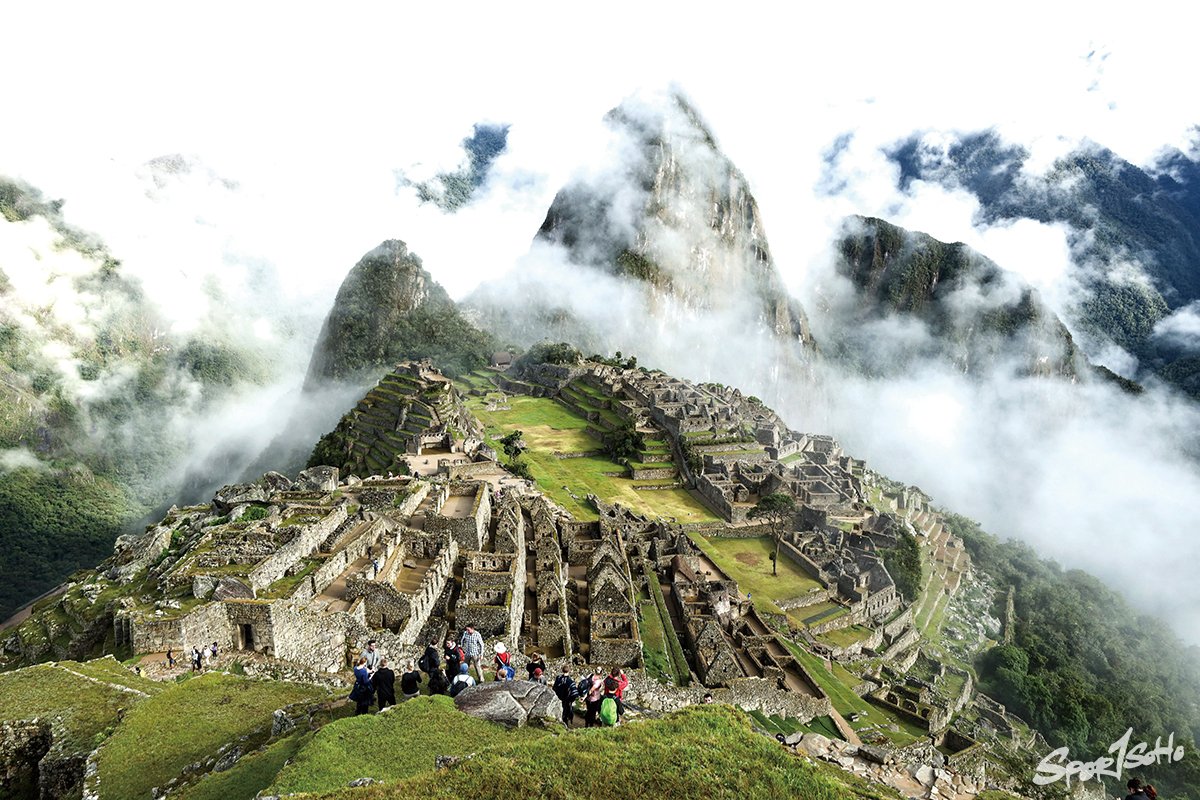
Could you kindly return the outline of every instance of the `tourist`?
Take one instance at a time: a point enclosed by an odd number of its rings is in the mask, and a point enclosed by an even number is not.
[[[711,704],[714,702],[713,697],[711,693],[706,692],[703,696],[702,702],[705,704]]]
[[[406,670],[401,677],[401,691],[404,700],[409,700],[418,696],[421,678],[421,673],[416,668],[415,664],[412,660],[408,660],[405,665]]]
[[[167,664],[168,668],[173,669],[175,666],[175,660],[172,649],[169,649],[166,654]]]
[[[502,642],[497,642],[494,647],[494,668],[498,676],[503,673],[505,680],[511,680],[515,678],[515,670],[511,653],[508,652],[506,645]]]
[[[212,659],[213,657],[214,661],[218,656],[218,644],[215,640],[211,646]]]
[[[602,668],[596,667],[592,675],[585,694],[585,727],[592,727],[598,725],[598,715],[604,691],[605,674]]]
[[[197,647],[193,647],[191,659],[192,663],[192,673],[201,672],[203,668],[202,663],[202,657],[198,648]]]
[[[378,708],[381,712],[385,708],[396,704],[396,699],[394,686],[395,676],[394,672],[388,665],[388,659],[384,656],[380,661],[380,665],[371,678],[376,694]]]
[[[441,656],[438,650],[436,641],[431,641],[427,646],[423,654],[418,661],[418,667],[424,672],[431,677],[435,670],[441,671],[442,667],[442,661]]]
[[[431,695],[445,695],[449,687],[447,676],[444,670],[439,667],[429,674],[428,687]]]
[[[467,625],[461,635],[459,644],[465,656],[465,663],[474,667],[478,680],[482,683],[483,677],[481,659],[484,647],[483,637],[477,632],[473,626]]]
[[[466,662],[459,664],[459,673],[451,684],[449,690],[449,695],[453,697],[457,696],[460,692],[467,688],[474,686],[476,683],[469,673],[469,666]]]
[[[1138,777],[1128,779],[1127,786],[1129,793],[1124,800],[1149,800],[1148,795],[1144,792],[1142,783]]]
[[[603,689],[598,715],[599,723],[604,726],[614,726],[620,723],[620,702],[616,695],[619,685],[618,679],[610,675],[604,678]]]
[[[574,702],[580,696],[575,682],[571,676],[569,664],[564,664],[560,674],[555,680],[552,689],[563,705],[562,720],[567,727],[571,726],[574,716]]]
[[[529,661],[525,666],[530,680],[535,680],[535,671],[540,670],[543,675],[549,670],[544,659],[540,654],[535,652],[531,657]]]
[[[377,643],[375,639],[369,640],[365,649],[359,657],[364,658],[369,672],[372,673],[378,668],[382,654],[377,648]]]
[[[611,693],[616,702],[617,712],[618,718],[623,717],[624,711],[623,694],[629,683],[629,679],[619,667],[613,667],[609,675],[605,680],[605,685],[606,693]]]
[[[547,683],[547,680],[542,669],[537,667],[534,671],[532,678],[532,682],[538,683],[544,685]]]
[[[451,639],[447,639],[444,647],[445,669],[447,676],[458,676],[460,664],[466,663],[465,651],[460,647]]]
[[[373,693],[370,673],[367,664],[367,659],[364,655],[359,657],[354,668],[355,684],[348,698],[356,703],[356,715],[362,715],[368,713]]]

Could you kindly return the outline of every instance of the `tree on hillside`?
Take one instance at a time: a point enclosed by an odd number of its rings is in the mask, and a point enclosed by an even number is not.
[[[632,423],[626,422],[620,426],[604,433],[602,439],[603,451],[617,463],[625,459],[631,460],[636,459],[640,452],[645,446],[643,434],[637,431]]]
[[[523,438],[523,432],[519,430],[514,431],[503,437],[499,441],[505,454],[510,460],[517,460],[526,448],[526,444]]]
[[[748,514],[749,519],[761,519],[769,525],[775,546],[773,561],[773,575],[777,575],[777,567],[782,537],[787,531],[790,522],[796,511],[795,501],[793,497],[785,493],[776,492],[762,497],[756,505]]]

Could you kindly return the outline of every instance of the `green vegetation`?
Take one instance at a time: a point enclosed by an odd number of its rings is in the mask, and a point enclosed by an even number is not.
[[[539,488],[579,519],[598,520],[598,513],[585,500],[589,493],[653,517],[672,517],[681,522],[711,522],[718,518],[684,489],[641,491],[634,489],[634,482],[624,475],[624,467],[602,456],[556,457],[555,452],[566,454],[596,453],[601,444],[585,432],[588,422],[558,402],[547,398],[517,396],[510,399],[508,410],[488,411],[483,398],[470,398],[468,406],[484,424],[491,443],[495,446],[502,437],[519,429],[526,446],[521,462],[526,463]]]
[[[691,676],[690,668],[675,630],[656,575],[648,563],[644,563],[643,568],[651,600],[642,604],[642,612],[649,627],[649,633],[644,629],[640,629],[644,640],[655,654],[656,665],[661,677],[670,678],[677,686],[688,686]]]
[[[195,784],[184,790],[180,796],[184,800],[252,800],[273,781],[288,760],[294,758],[298,750],[312,739],[310,734],[295,734],[272,743],[260,752],[251,753],[239,760],[227,771],[210,773]]]
[[[466,374],[485,366],[497,345],[490,335],[477,330],[459,311],[444,289],[422,268],[421,261],[400,242],[391,239],[365,255],[343,281],[315,351],[311,374],[324,378],[356,378],[366,373],[381,372],[404,360],[427,358],[450,377]]]
[[[617,728],[580,730],[558,735],[532,736],[506,733],[448,772],[432,771],[432,750],[425,750],[424,740],[450,726],[443,722],[405,728],[405,747],[429,753],[422,773],[405,781],[357,790],[342,789],[323,796],[351,800],[377,800],[400,797],[498,797],[591,798],[704,797],[745,799],[791,797],[819,800],[898,797],[889,790],[869,787],[839,773],[818,768],[780,748],[774,741],[753,732],[749,717],[733,708],[720,706],[696,706],[654,720],[626,724]],[[375,737],[347,738],[345,746],[359,751],[373,749],[362,745]],[[453,738],[465,746],[472,742],[468,735]],[[364,722],[380,724],[383,718],[364,718]],[[472,749],[478,749],[487,740],[479,738]]]
[[[151,788],[164,785],[190,764],[212,756],[222,745],[257,732],[269,733],[273,710],[290,704],[325,697],[325,692],[314,687],[281,682],[249,680],[218,673],[210,673],[184,682],[142,702],[130,711],[101,749],[98,757],[99,777],[106,794],[131,800],[151,797]]]
[[[543,342],[535,345],[515,361],[513,366],[518,375],[525,367],[545,363],[551,364],[568,365],[580,363],[583,357],[582,352],[572,345],[565,342],[555,343]]]
[[[54,582],[82,567],[89,567],[111,554],[113,541],[146,511],[121,487],[107,479],[94,476],[84,468],[67,470],[43,469],[17,469],[0,475],[0,551],[5,554],[0,560],[0,619],[4,619],[21,604],[53,586]]]
[[[815,635],[817,639],[835,647],[846,647],[863,640],[871,634],[871,629],[856,624],[848,627],[829,631]]]
[[[601,443],[603,452],[616,462],[626,460],[633,461],[645,447],[645,440],[643,435],[635,429],[632,423],[624,422],[619,426],[604,432]]]
[[[246,509],[238,519],[243,522],[259,521],[265,519],[270,515],[267,507],[260,505],[251,505]]]
[[[113,665],[127,676],[92,669],[76,662],[62,662],[56,665],[40,665],[0,675],[0,718],[8,720],[38,717],[51,720],[56,741],[60,741],[63,751],[85,754],[93,749],[111,732],[121,714],[143,700],[140,695],[114,688],[79,677],[75,672],[93,676],[106,683],[119,683],[141,691],[145,688],[134,675],[114,661]]]
[[[777,575],[780,545],[784,534],[788,529],[796,512],[795,500],[791,495],[777,492],[764,496],[747,515],[748,519],[765,521],[769,526],[775,547],[771,557],[772,563],[772,574]]]
[[[1012,643],[992,648],[978,663],[982,690],[996,697],[1040,731],[1053,746],[1069,745],[1073,752],[1103,752],[1132,725],[1136,735],[1153,737],[1174,732],[1176,743],[1183,743],[1187,752],[1184,761],[1146,770],[1142,777],[1161,787],[1165,796],[1196,796],[1194,789],[1200,785],[1200,761],[1193,741],[1200,728],[1200,663],[1163,622],[1136,612],[1116,593],[1095,578],[1078,570],[1063,571],[1057,564],[1039,558],[1027,544],[992,537],[967,518],[943,511],[944,524],[963,540],[974,561],[1003,587],[1013,586],[1016,621]]]
[[[425,696],[402,703],[387,714],[344,718],[320,729],[274,780],[267,794],[283,794],[291,792],[325,792],[340,788],[359,777],[370,776],[378,780],[395,781],[433,770],[435,758],[440,755],[463,755],[495,746],[511,746],[518,741],[535,740],[548,736],[542,730],[527,728],[508,732],[500,725],[461,714],[450,697],[443,696]],[[382,745],[403,742],[403,746]]]
[[[789,559],[780,559],[777,575],[773,571],[774,544],[769,537],[744,538],[707,537],[693,534],[692,539],[722,572],[738,582],[740,590],[749,594],[757,606],[776,613],[784,613],[776,604],[780,601],[797,597],[821,588],[820,584]],[[802,627],[806,608],[800,608],[786,613],[795,626]]]
[[[914,536],[901,527],[899,540],[896,545],[883,551],[884,564],[902,597],[910,603],[917,598],[923,585],[922,574],[922,562],[920,548]]]

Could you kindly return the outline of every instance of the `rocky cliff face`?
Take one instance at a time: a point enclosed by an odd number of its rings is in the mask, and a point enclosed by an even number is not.
[[[423,268],[421,260],[400,240],[387,240],[365,255],[352,269],[341,286],[318,339],[308,373],[308,384],[330,380],[374,380],[400,360],[428,357],[452,375],[485,365],[491,340],[464,319],[447,293]]]
[[[652,293],[672,296],[695,313],[749,312],[750,320],[776,336],[813,345],[805,316],[798,303],[788,296],[771,256],[758,206],[743,175],[723,153],[694,108],[681,95],[672,94],[653,106],[632,100],[611,111],[605,119],[622,140],[621,162],[613,165],[618,181],[580,179],[558,192],[537,237],[564,247],[573,263],[588,265],[647,285]]]
[[[694,108],[677,92],[659,96],[629,99],[606,116],[611,142],[597,166],[578,175],[557,194],[526,258],[509,275],[481,286],[467,301],[484,325],[508,342],[530,345],[539,341],[569,341],[587,352],[636,354],[642,362],[695,378],[737,383],[768,400],[776,399],[782,376],[808,370],[816,347],[801,305],[789,296],[771,254],[760,213],[746,179],[721,150]]]
[[[853,294],[830,304],[838,335],[831,337],[833,351],[874,373],[903,367],[910,360],[931,355],[951,359],[963,372],[978,372],[1008,361],[1015,370],[1075,378],[1086,365],[1065,325],[1039,300],[1036,292],[989,259],[961,243],[947,244],[921,232],[912,232],[875,218],[849,217],[836,248],[836,269],[853,286]]]

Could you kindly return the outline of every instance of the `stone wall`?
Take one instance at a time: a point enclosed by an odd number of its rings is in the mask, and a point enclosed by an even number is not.
[[[473,496],[474,500],[469,515],[465,517],[447,517],[440,514],[442,503],[435,504],[439,512],[428,516],[425,523],[425,531],[432,533],[449,535],[457,541],[460,548],[467,550],[480,550],[487,535],[491,514],[490,492],[486,483],[478,482],[469,482],[458,484],[450,484],[447,496]]]
[[[265,559],[249,573],[249,584],[256,593],[263,590],[280,578],[301,559],[309,555],[317,549],[334,530],[346,520],[346,506],[342,504],[337,506],[321,520],[311,525],[306,526],[289,542],[280,547],[275,553]]]
[[[768,715],[775,714],[807,722],[816,717],[831,714],[832,706],[828,697],[813,697],[781,689],[772,681],[760,678],[739,678],[732,681],[729,687],[708,689],[701,686],[679,687],[665,685],[637,670],[629,670],[630,684],[624,695],[630,703],[656,711],[669,711],[701,703],[705,693],[710,691],[715,702],[729,704]]]
[[[343,612],[331,612],[315,613],[305,611],[294,604],[279,602],[271,605],[275,656],[320,672],[338,672],[345,668],[347,658],[346,647],[348,632],[361,623]]]
[[[423,578],[420,589],[410,597],[410,615],[406,624],[398,633],[399,640],[409,645],[413,643],[428,620],[433,608],[449,581],[453,579],[453,568],[458,558],[459,550],[458,542],[451,538],[447,538],[442,543],[440,551]]]

